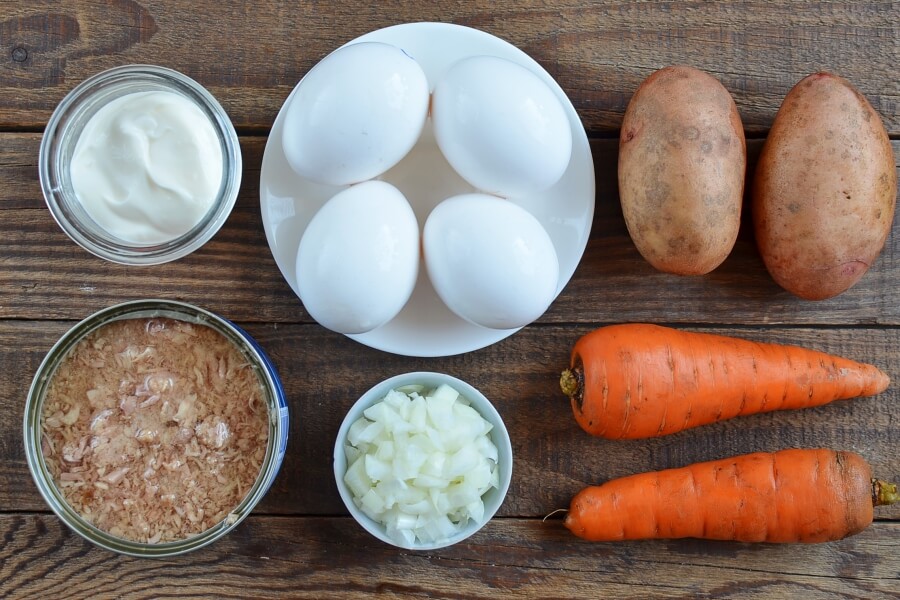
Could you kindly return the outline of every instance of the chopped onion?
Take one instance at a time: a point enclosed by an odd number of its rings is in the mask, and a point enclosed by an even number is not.
[[[391,391],[380,401],[364,411],[364,415],[350,426],[345,447],[348,467],[344,479],[356,504],[366,515],[384,525],[389,536],[402,546],[411,547],[416,543],[439,543],[459,532],[471,519],[479,523],[484,517],[483,496],[489,489],[499,487],[498,450],[488,435],[493,427],[450,385],[442,385],[428,393],[420,386],[409,386]]]

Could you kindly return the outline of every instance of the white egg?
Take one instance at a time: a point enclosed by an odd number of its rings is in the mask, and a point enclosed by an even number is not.
[[[315,182],[334,185],[347,185],[377,177],[399,162],[413,147],[421,134],[427,115],[430,97],[426,75],[418,63],[398,47],[378,42],[361,42],[340,48],[327,56],[306,74],[286,106],[282,145],[287,162],[297,174]]]
[[[488,56],[474,56],[457,62],[439,79],[433,92],[431,113],[437,142],[446,159],[462,178],[481,191],[508,197],[513,197],[546,190],[557,182],[566,171],[572,153],[572,133],[565,109],[556,94],[542,79],[526,68],[503,58]]]
[[[352,186],[331,197],[310,221],[300,241],[296,265],[298,293],[309,314],[324,327],[345,334],[364,333],[387,323],[400,312],[412,294],[418,273],[419,261],[419,228],[414,212],[404,195],[395,187],[385,182],[374,180]]]
[[[486,194],[475,193],[456,196],[445,200],[436,206],[427,218],[423,233],[423,250],[427,273],[436,292],[450,310],[465,320],[488,328],[509,329],[525,326],[542,315],[556,296],[559,271],[558,259],[553,243],[541,223],[529,212],[511,201]]]

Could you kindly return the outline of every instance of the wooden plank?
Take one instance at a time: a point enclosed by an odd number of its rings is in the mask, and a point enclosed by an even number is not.
[[[725,3],[636,3],[533,0],[511,3],[412,4],[395,1],[370,4],[256,2],[244,4],[156,0],[58,3],[48,0],[26,3],[2,0],[0,6],[0,128],[41,128],[60,99],[79,82],[104,69],[136,61],[176,68],[203,83],[222,103],[239,129],[267,130],[292,87],[320,59],[340,45],[374,29],[409,21],[441,21],[471,26],[500,37],[521,48],[554,75],[573,102],[589,131],[610,134],[618,130],[626,104],[641,81],[651,72],[668,64],[687,63],[715,74],[734,95],[747,130],[756,135],[767,130],[785,93],[804,76],[819,70],[831,70],[849,79],[869,98],[893,135],[900,133],[895,67],[900,57],[900,32],[894,3],[889,1],[850,3],[807,2],[800,5],[788,1]]]
[[[37,149],[41,138],[36,134],[0,133],[0,180],[9,182],[0,193],[0,254],[3,258],[3,271],[0,275],[0,318],[76,319],[121,300],[162,295],[203,305],[236,320],[288,322],[312,322],[282,277],[266,242],[259,207],[259,174],[266,137],[244,137],[242,145],[245,167],[238,205],[221,231],[205,246],[185,259],[155,267],[132,268],[107,263],[86,253],[69,240],[53,220],[44,203],[37,178]],[[737,245],[727,261],[711,274],[701,277],[682,277],[656,272],[638,253],[627,232],[618,199],[616,179],[617,141],[595,139],[591,142],[597,182],[596,211],[589,244],[572,281],[540,321],[544,323],[641,321],[695,323],[754,324],[900,324],[900,304],[896,300],[896,282],[900,276],[900,219],[895,219],[894,230],[877,262],[854,288],[835,298],[820,302],[799,300],[777,286],[766,271],[754,244],[747,202]],[[750,143],[751,173],[761,141]],[[900,174],[900,140],[892,143]]]
[[[430,597],[451,598],[684,598],[802,597],[810,599],[876,597],[895,597],[900,561],[895,550],[900,523],[877,523],[859,535],[837,542],[815,545],[758,545],[681,541],[656,541],[620,544],[589,544],[573,538],[557,521],[495,519],[467,541],[450,548],[427,552],[404,552],[377,541],[348,518],[284,518],[251,516],[227,537],[186,557],[146,560],[119,556],[96,548],[70,532],[51,515],[5,514],[0,515],[0,533],[7,542],[0,548],[0,593],[5,597],[205,597],[214,592],[217,598],[277,597],[308,598]]]
[[[38,158],[41,134],[0,133],[0,181],[3,181],[2,198],[0,202],[0,211],[21,208],[45,208],[38,172]]]
[[[855,451],[867,458],[880,478],[900,481],[900,459],[895,446],[898,430],[894,407],[900,399],[897,385],[877,397],[842,402],[819,408],[751,416],[651,440],[613,441],[590,437],[577,426],[557,382],[575,340],[591,328],[584,326],[535,326],[489,348],[459,356],[437,359],[412,359],[378,352],[315,325],[278,325],[247,323],[246,327],[269,353],[283,379],[291,413],[291,427],[287,454],[280,475],[259,510],[276,514],[332,515],[345,512],[333,483],[332,454],[336,433],[347,410],[364,391],[381,380],[398,373],[428,369],[456,375],[483,391],[495,404],[511,434],[514,454],[513,480],[501,516],[540,517],[565,506],[581,487],[632,473],[678,466],[756,451],[772,451],[789,447],[828,447]],[[62,322],[0,321],[0,397],[9,400],[0,405],[0,511],[46,509],[27,472],[21,438],[24,401],[30,381],[45,353],[70,324]],[[761,341],[788,343],[819,349],[881,366],[895,380],[900,379],[900,329],[727,329],[717,328],[709,330]],[[878,509],[879,519],[900,519],[900,505]]]
[[[811,597],[896,597],[900,506],[877,509],[875,523],[860,535],[835,543],[810,546],[777,546],[679,541],[588,545],[563,530],[559,515],[541,520],[584,486],[623,475],[760,450],[820,446],[858,451],[885,479],[900,480],[896,413],[897,385],[878,396],[813,409],[752,416],[653,440],[614,442],[592,438],[578,428],[556,382],[576,338],[602,323],[640,320],[813,347],[880,365],[896,380],[900,375],[900,305],[896,300],[900,245],[897,226],[879,260],[858,286],[829,302],[804,302],[775,286],[759,259],[746,216],[735,252],[721,268],[706,277],[682,278],[654,272],[631,244],[616,198],[616,138],[626,104],[641,81],[653,70],[671,63],[689,63],[716,75],[734,95],[750,139],[751,167],[783,96],[802,76],[824,68],[845,76],[870,99],[891,133],[900,168],[900,108],[896,74],[900,55],[900,23],[895,2],[770,1],[647,3],[570,0],[450,3],[211,2],[194,0],[0,1],[0,399],[0,597],[281,597],[316,598],[409,597],[488,598],[545,597]],[[277,270],[266,242],[259,210],[259,169],[269,127],[295,83],[324,55],[360,34],[395,23],[429,20],[467,24],[504,38],[533,56],[563,86],[591,135],[597,181],[597,211],[587,252],[574,278],[543,318],[505,341],[461,356],[432,359],[400,357],[367,348],[314,324]],[[151,562],[100,551],[67,529],[47,508],[28,474],[22,441],[23,402],[33,374],[50,346],[79,318],[118,301],[154,296],[192,301],[241,323],[269,351],[285,382],[292,416],[288,453],[278,479],[255,513],[226,538],[189,556]],[[136,62],[168,65],[200,80],[223,104],[242,134],[245,169],[239,204],[223,230],[199,252],[174,264],[140,269],[110,265],[83,252],[62,233],[45,208],[36,174],[40,132],[63,95],[84,79],[108,67]],[[384,377],[414,369],[453,373],[482,389],[496,404],[513,436],[515,460],[512,487],[498,517],[471,539],[450,549],[424,553],[403,552],[377,542],[347,517],[332,480],[331,450],[340,421],[357,396]]]

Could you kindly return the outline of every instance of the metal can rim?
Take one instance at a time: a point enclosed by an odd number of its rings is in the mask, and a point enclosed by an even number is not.
[[[245,519],[269,490],[279,471],[284,457],[288,437],[289,413],[283,387],[274,365],[258,343],[245,331],[230,321],[210,311],[181,301],[154,299],[127,301],[102,309],[88,316],[69,329],[48,351],[37,370],[28,391],[23,420],[23,434],[27,464],[40,494],[51,509],[68,527],[85,539],[102,548],[122,554],[141,557],[171,557],[201,548],[223,537]],[[150,544],[123,539],[103,531],[90,523],[70,507],[54,484],[44,462],[40,441],[40,420],[46,388],[59,365],[73,347],[90,333],[105,325],[122,319],[145,318],[163,316],[210,327],[224,336],[250,359],[262,385],[269,413],[269,432],[266,453],[257,479],[245,497],[225,519],[197,535],[178,541]]]

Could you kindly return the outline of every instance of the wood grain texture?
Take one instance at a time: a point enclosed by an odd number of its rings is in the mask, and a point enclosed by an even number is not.
[[[590,437],[576,425],[568,400],[558,388],[559,373],[567,366],[572,344],[591,328],[583,326],[532,326],[489,348],[459,356],[436,359],[414,359],[381,353],[314,325],[278,325],[246,323],[246,328],[270,354],[283,380],[291,414],[291,427],[287,454],[280,475],[258,510],[274,514],[327,515],[346,514],[333,481],[332,451],[339,426],[347,410],[366,389],[391,375],[418,370],[433,370],[456,375],[480,389],[493,402],[511,433],[514,456],[513,481],[500,515],[539,518],[567,504],[582,487],[637,472],[673,467],[756,451],[772,451],[789,447],[824,447],[857,451],[869,461],[878,478],[900,481],[900,458],[893,444],[898,428],[893,408],[900,399],[897,386],[875,397],[851,400],[817,408],[744,417],[651,440],[613,441]],[[71,324],[63,322],[0,321],[0,398],[10,398],[0,409],[0,511],[44,509],[44,504],[30,480],[22,448],[21,432],[24,401],[30,380],[47,350]],[[721,329],[706,330],[753,339],[811,347],[880,366],[895,380],[900,378],[900,329]],[[877,510],[879,519],[900,519],[900,505]]]
[[[496,519],[466,542],[433,552],[402,552],[375,540],[349,518],[284,518],[251,516],[227,537],[186,557],[150,561],[119,556],[97,549],[71,533],[51,515],[0,514],[0,534],[7,542],[0,549],[0,594],[6,597],[253,598],[415,598],[491,599],[500,598],[797,598],[811,599],[895,597],[900,561],[894,551],[900,523],[878,523],[854,537],[826,545],[784,546],[697,542],[691,540],[592,545],[574,538],[556,521]]]
[[[151,63],[178,69],[206,86],[222,103],[239,129],[267,130],[292,87],[320,59],[340,45],[374,29],[405,22],[438,21],[471,26],[500,37],[524,50],[553,75],[570,97],[589,131],[608,135],[618,130],[630,96],[646,76],[665,65],[683,63],[711,72],[733,94],[749,133],[766,132],[785,93],[806,74],[827,69],[847,78],[869,98],[892,134],[900,134],[896,66],[900,60],[900,32],[895,3],[889,1],[853,3],[772,1],[647,3],[534,0],[512,3],[478,2],[427,4],[394,0],[377,4],[259,1],[247,4],[160,0],[115,0],[70,2],[1,0],[0,13],[0,127],[40,129],[62,96],[80,81],[104,69],[133,62]]]
[[[780,289],[768,275],[756,250],[746,202],[738,244],[724,264],[708,276],[688,278],[658,273],[643,260],[630,240],[616,196],[617,135],[627,103],[645,76],[668,64],[684,63],[709,71],[733,94],[749,136],[750,171],[781,101],[794,84],[813,71],[830,70],[848,79],[869,99],[888,127],[900,173],[900,21],[897,3],[765,0],[658,2],[551,0],[444,2],[212,2],[205,0],[0,0],[0,597],[388,598],[429,597],[462,598],[893,598],[900,578],[900,506],[876,508],[876,522],[861,534],[838,542],[808,546],[747,545],[686,540],[591,545],[570,535],[550,512],[565,507],[580,488],[627,474],[758,451],[821,446],[859,452],[882,479],[900,480],[896,384],[879,396],[810,409],[744,417],[651,440],[613,441],[592,438],[578,427],[556,382],[576,339],[600,324],[645,321],[814,348],[878,365],[900,380],[900,226],[896,223],[881,256],[857,286],[828,302],[803,302]],[[541,320],[494,346],[457,356],[428,359],[401,357],[368,348],[316,325],[281,276],[265,238],[259,204],[260,167],[269,130],[288,93],[309,69],[338,46],[376,28],[415,21],[441,21],[475,27],[513,43],[547,69],[570,97],[590,137],[597,183],[596,212],[586,253],[571,281]],[[285,384],[292,419],[287,454],[276,482],[252,516],[225,538],[187,556],[153,561],[127,558],[98,549],[71,532],[49,511],[28,474],[22,437],[24,402],[31,379],[47,351],[76,321],[115,302],[158,296],[192,302],[241,323],[270,354]],[[73,86],[104,69],[134,62],[172,67],[200,81],[223,104],[241,134],[244,169],[239,201],[227,223],[209,243],[187,258],[159,267],[129,268],[104,262],[75,246],[54,222],[43,201],[36,171],[41,132],[58,102]],[[362,392],[388,376],[414,370],[446,371],[474,384],[494,402],[513,436],[513,482],[498,517],[466,542],[435,552],[409,553],[379,543],[349,518],[333,482],[331,450],[344,413]]]
[[[252,136],[241,140],[245,167],[237,206],[221,231],[199,251],[175,263],[135,269],[102,261],[77,247],[56,224],[43,201],[37,176],[38,134],[0,133],[0,181],[8,182],[0,199],[0,256],[4,265],[0,277],[0,318],[80,319],[96,310],[125,299],[163,296],[199,304],[236,320],[270,322],[313,322],[279,272],[266,241],[259,206],[259,175],[266,138]],[[813,324],[900,325],[900,309],[895,282],[900,278],[900,219],[895,219],[894,229],[875,264],[856,286],[836,298],[819,302],[802,301],[780,288],[769,276],[755,247],[749,215],[749,202],[745,202],[739,239],[729,258],[711,274],[700,277],[683,277],[656,272],[638,253],[626,229],[618,199],[616,179],[617,140],[591,140],[597,186],[595,215],[588,247],[571,281],[540,321],[544,323],[582,323],[634,321],[737,324]],[[750,173],[763,142],[753,140],[750,145]],[[894,153],[900,174],[900,142],[893,142]]]

